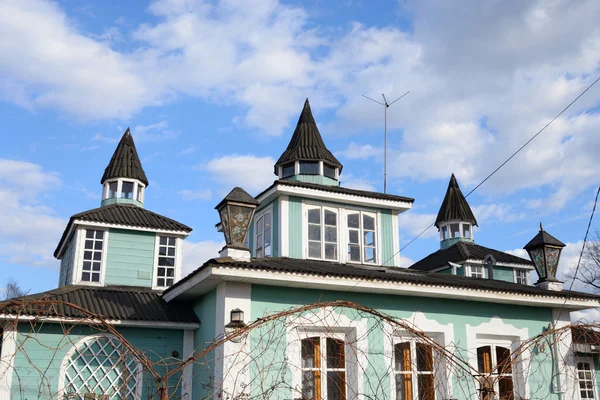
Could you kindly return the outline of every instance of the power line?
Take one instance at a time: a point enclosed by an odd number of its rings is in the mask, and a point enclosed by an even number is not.
[[[466,198],[481,186],[496,173],[539,135],[574,104],[600,80],[600,76],[595,80],[582,92],[564,108],[553,118],[524,144],[494,170],[484,179],[471,190],[465,197]],[[436,224],[432,223],[420,233],[397,251],[394,255],[384,262],[384,264],[393,258]]]

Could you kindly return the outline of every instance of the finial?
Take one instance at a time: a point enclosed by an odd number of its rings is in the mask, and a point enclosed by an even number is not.
[[[543,226],[541,221],[540,224],[540,231],[544,231]]]

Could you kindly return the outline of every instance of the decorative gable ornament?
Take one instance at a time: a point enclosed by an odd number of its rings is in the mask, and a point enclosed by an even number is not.
[[[552,290],[562,290],[562,283],[556,278],[556,274],[562,249],[565,247],[565,244],[555,238],[544,230],[540,222],[540,231],[524,248],[528,253],[540,278],[535,285]]]
[[[260,203],[240,187],[235,187],[215,208],[219,213],[226,244],[220,253],[220,257],[230,257],[237,260],[246,261],[250,261],[250,251],[244,244],[254,213]]]

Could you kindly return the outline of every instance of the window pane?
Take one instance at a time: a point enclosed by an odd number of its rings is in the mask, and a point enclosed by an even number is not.
[[[90,273],[86,272],[83,272],[82,275],[82,280],[85,281],[90,281]]]
[[[471,238],[470,224],[463,224],[464,237],[467,238]]]
[[[355,261],[359,262],[360,260],[360,247],[356,245],[349,245],[348,248],[348,253],[350,261]]]
[[[324,176],[334,179],[335,179],[335,168],[326,164],[324,164],[323,167]]]
[[[137,199],[139,201],[141,201],[142,197],[142,195],[144,188],[142,186],[138,186]]]
[[[448,226],[444,226],[442,229],[443,238],[444,240],[449,238],[450,237],[449,235],[449,231]]]
[[[499,396],[500,400],[514,400],[514,395],[512,377],[501,377],[500,376],[498,388],[499,386]]]
[[[491,351],[491,346],[482,346],[477,349],[478,368],[478,372],[486,374],[490,373],[492,368]]]
[[[507,348],[497,346],[496,349],[496,356],[498,373],[503,374],[508,374],[512,373],[511,359],[510,350]]]
[[[271,244],[272,239],[271,236],[271,230],[269,229],[267,230],[265,230],[264,237],[265,247],[270,246]]]
[[[367,246],[374,246],[375,242],[374,236],[374,232],[365,231],[364,234],[364,240],[363,244]]]
[[[321,243],[319,242],[309,242],[309,257],[312,258],[321,258]]]
[[[302,363],[302,369],[313,368],[318,368],[320,363],[319,362],[319,356],[318,356],[320,344],[320,339],[317,337],[310,338],[304,339],[301,341]]]
[[[85,249],[93,249],[93,240],[86,240],[85,243]]]
[[[345,373],[342,371],[331,371],[327,373],[327,400],[345,400]]]
[[[321,239],[321,226],[319,225],[313,225],[309,224],[308,229],[308,238],[309,240],[320,241]]]
[[[176,242],[176,238],[172,237],[168,237],[168,245],[171,246],[175,246]]]
[[[160,245],[167,245],[168,243],[168,238],[166,237],[160,237]]]
[[[417,361],[417,371],[433,371],[433,350],[431,346],[423,343],[416,343]]]
[[[121,198],[132,199],[133,197],[133,186],[134,186],[132,182],[123,182],[122,185]]]
[[[412,389],[411,374],[397,374],[395,379],[396,383],[396,400],[412,400]]]
[[[330,242],[337,243],[337,229],[336,227],[332,227],[326,226],[325,229],[325,240],[326,242]]]
[[[359,228],[359,215],[358,213],[356,214],[352,214],[348,215],[348,227],[351,228]]]
[[[291,163],[291,164],[284,165],[282,169],[282,178],[287,178],[285,177],[293,176],[295,173],[295,163]]]
[[[175,261],[174,258],[164,257],[159,257],[159,266],[171,266],[171,267],[175,265]]]
[[[367,215],[363,215],[363,229],[368,230],[374,230],[375,228],[375,220],[374,218]]]
[[[359,244],[359,231],[355,230],[350,230],[349,233],[349,242],[353,244]]]
[[[258,234],[260,235],[257,235],[257,241],[256,246],[259,250],[260,249],[264,246],[264,239],[262,234]]]
[[[300,162],[300,173],[303,174],[319,174],[319,163],[317,162]]]
[[[332,244],[326,243],[325,246],[325,258],[329,260],[337,260],[337,244]]]
[[[320,209],[310,209],[312,210],[308,210],[308,221],[309,223],[320,224],[320,215],[321,213]]]
[[[418,375],[418,400],[434,400],[435,396],[434,377],[431,373],[426,375]]]
[[[262,233],[264,229],[264,218],[262,215],[257,221],[257,231],[258,233]]]
[[[95,238],[98,240],[102,240],[104,235],[104,231],[98,230],[94,231],[95,233]]]
[[[269,245],[264,248],[264,256],[267,257],[271,257],[272,255],[271,246]]]
[[[336,213],[333,212],[328,210],[325,210],[325,225],[333,226],[337,226],[337,217]]]
[[[266,230],[271,228],[272,220],[272,218],[271,213],[266,213],[264,216],[264,229]]]
[[[109,193],[108,197],[111,198],[115,198],[117,195],[118,182],[113,182],[109,184]]]
[[[372,247],[366,247],[364,251],[365,255],[365,262],[374,263],[375,261],[375,249]]]
[[[338,368],[345,368],[344,342],[340,340],[331,338],[326,338],[327,356],[327,368],[335,369]]]
[[[404,343],[399,343],[394,346],[394,350],[395,370],[398,371],[411,371],[411,358],[410,345],[409,341]]]
[[[102,241],[96,241],[94,247],[95,250],[102,250]]]

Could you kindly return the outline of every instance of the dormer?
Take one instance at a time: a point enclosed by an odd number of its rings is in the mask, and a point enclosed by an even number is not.
[[[129,128],[127,128],[120,141],[109,163],[106,168],[101,180],[103,186],[101,206],[116,204],[133,204],[140,207],[144,207],[144,199],[145,191],[148,185],[148,180],[143,169]]]
[[[306,100],[296,127],[288,146],[275,165],[274,173],[281,179],[295,180],[317,184],[339,186],[339,177],[343,167],[331,152],[326,147],[313,117],[308,99]]]
[[[440,233],[440,248],[445,249],[458,242],[474,242],[474,236],[473,227],[478,225],[473,213],[469,205],[461,191],[454,174],[452,174],[446,194],[436,219],[435,224]]]

